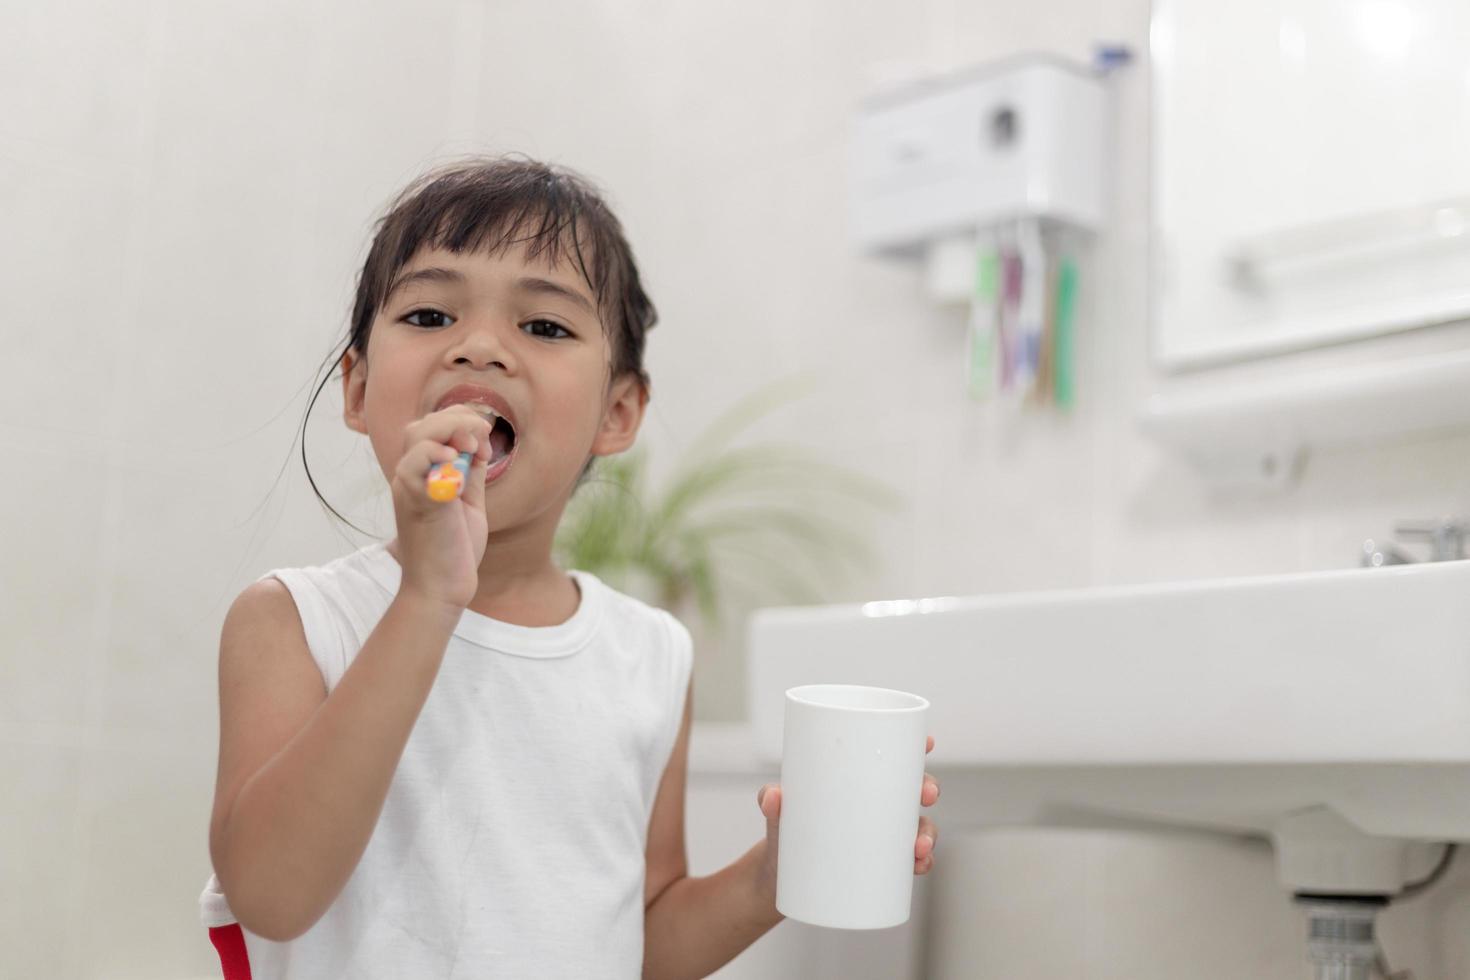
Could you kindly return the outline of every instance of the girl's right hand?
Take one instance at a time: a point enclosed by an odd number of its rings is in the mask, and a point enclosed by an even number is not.
[[[478,570],[487,545],[488,525],[485,509],[485,476],[491,451],[489,436],[493,424],[463,404],[449,406],[412,422],[405,429],[405,450],[396,468],[391,484],[402,570],[400,591],[462,610],[472,599],[478,587]],[[427,475],[435,465],[455,459],[462,450],[475,453],[462,493],[458,499],[441,502],[430,499],[426,489]]]

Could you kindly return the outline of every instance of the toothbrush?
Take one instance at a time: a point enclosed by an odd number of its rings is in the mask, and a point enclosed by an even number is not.
[[[474,456],[474,452],[460,452],[456,459],[433,466],[426,479],[426,490],[429,497],[437,502],[445,502],[458,498],[462,493]],[[464,403],[492,424],[499,418],[498,414],[488,406],[475,403]]]
[[[1056,304],[1054,397],[1057,404],[1063,408],[1069,408],[1073,405],[1075,394],[1075,315],[1078,270],[1072,257],[1064,257],[1059,271]]]
[[[1018,382],[1022,394],[1029,394],[1037,382],[1044,312],[1045,266],[1045,254],[1038,221],[1024,220],[1019,223],[1018,243],[1021,265],[1021,277],[1018,317]]]
[[[1022,275],[1020,264],[1021,260],[1013,245],[1008,244],[1001,258],[1002,281],[1000,285],[1002,296],[998,324],[1001,361],[1001,388],[1009,393],[1014,386],[1018,362],[1017,354],[1019,337],[1017,333]]]
[[[458,498],[462,493],[474,453],[468,452],[460,452],[457,458],[448,462],[437,464],[431,469],[426,480],[426,488],[429,498],[439,502],[446,502]]]
[[[972,399],[982,400],[989,394],[994,382],[995,369],[994,362],[996,344],[998,287],[1000,275],[998,254],[986,246],[982,241],[979,252],[969,322],[968,390]]]

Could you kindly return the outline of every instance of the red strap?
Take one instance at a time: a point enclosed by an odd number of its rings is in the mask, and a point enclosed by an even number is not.
[[[223,980],[252,980],[252,976],[242,930],[238,922],[226,926],[209,928],[209,937],[219,954],[223,971]]]

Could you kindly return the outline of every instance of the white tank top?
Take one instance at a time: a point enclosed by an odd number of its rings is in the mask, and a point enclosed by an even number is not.
[[[654,796],[678,734],[692,662],[690,633],[672,616],[609,588],[590,573],[572,571],[582,597],[573,617],[554,627],[521,627],[466,610],[448,643],[439,673],[406,745],[367,848],[341,894],[309,931],[291,942],[275,943],[243,930],[255,980],[406,980],[410,978],[633,978],[641,976],[646,839]],[[401,566],[381,543],[321,566],[272,571],[296,600],[309,648],[331,693],[399,588]],[[199,900],[206,927],[235,922],[213,874]]]

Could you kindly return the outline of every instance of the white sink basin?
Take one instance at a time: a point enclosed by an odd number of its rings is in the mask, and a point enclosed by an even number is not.
[[[930,768],[959,777],[944,780],[944,818],[948,824],[1050,823],[1095,824],[1119,817],[1267,834],[1283,814],[1326,805],[1367,834],[1426,840],[1470,840],[1470,560],[1408,566],[1100,589],[763,610],[753,617],[749,633],[750,713],[757,752],[779,760],[784,689],[806,683],[860,683],[908,690],[928,697],[937,745]]]

